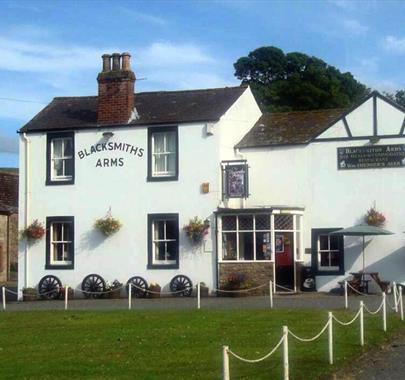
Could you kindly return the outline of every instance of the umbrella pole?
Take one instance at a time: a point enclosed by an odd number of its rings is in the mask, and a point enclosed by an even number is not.
[[[363,235],[363,275],[364,277],[365,267],[365,235]]]

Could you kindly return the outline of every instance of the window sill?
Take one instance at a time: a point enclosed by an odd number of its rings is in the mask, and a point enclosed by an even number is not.
[[[147,265],[147,269],[179,269],[179,264],[177,263],[175,264],[149,264]]]
[[[331,276],[342,275],[345,273],[343,269],[333,270],[326,270],[318,269],[315,274],[317,276]]]
[[[157,182],[174,181],[178,181],[178,175],[174,175],[176,176],[148,176],[147,178],[147,182]]]
[[[46,186],[50,186],[69,185],[73,185],[74,183],[74,179],[64,180],[55,180],[47,179],[46,182]]]
[[[267,263],[274,263],[274,260],[218,260],[218,263]]]
[[[74,265],[72,264],[63,265],[57,264],[46,264],[45,267],[45,269],[51,269],[70,270],[74,269]]]

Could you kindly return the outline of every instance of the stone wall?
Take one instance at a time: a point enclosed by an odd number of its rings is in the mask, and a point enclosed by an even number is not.
[[[273,280],[273,262],[261,261],[263,262],[247,263],[240,262],[236,263],[219,263],[219,285],[220,289],[224,288],[227,281],[228,276],[232,274],[244,274],[247,276],[247,280],[252,284],[252,287],[258,286],[264,284],[268,284],[270,280]],[[268,293],[268,286],[266,286],[250,293],[255,295]]]
[[[4,215],[0,215],[0,282],[13,281],[17,281],[17,273],[16,273],[18,257],[18,214],[13,214],[10,216]],[[9,257],[7,257],[7,252],[9,253]],[[8,235],[7,232],[8,227],[9,228]],[[11,271],[9,271],[9,265],[10,267]]]

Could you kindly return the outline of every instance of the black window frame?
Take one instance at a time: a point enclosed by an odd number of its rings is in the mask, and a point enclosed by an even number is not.
[[[319,235],[326,235],[343,228],[339,227],[335,228],[313,228],[311,231],[311,266],[312,272],[316,275],[342,275],[345,273],[344,264],[344,237],[341,235],[337,235],[338,239],[339,253],[339,270],[325,270],[319,269],[318,253],[317,244]]]
[[[47,137],[46,160],[46,185],[49,186],[58,185],[56,186],[63,185],[71,185],[75,183],[75,135],[73,131],[68,132],[57,132],[47,133]],[[52,140],[59,138],[72,138],[72,178],[67,180],[52,180],[52,158],[51,156],[52,148],[51,149]]]
[[[225,160],[221,162],[222,180],[222,196],[223,200],[228,199],[242,199],[240,198],[247,199],[249,196],[249,166],[246,160]],[[228,181],[228,173],[232,167],[244,167],[244,194],[240,196],[233,196],[229,194]]]
[[[74,269],[75,247],[75,231],[74,216],[51,216],[46,218],[46,260],[45,269],[54,269],[69,270]],[[72,227],[71,236],[72,243],[70,248],[71,264],[63,265],[56,265],[51,263],[51,249],[50,244],[51,224],[55,222],[71,223]]]
[[[148,166],[147,181],[151,182],[170,181],[177,181],[179,176],[179,145],[178,126],[162,126],[158,127],[148,127],[148,156],[147,161],[148,159],[147,166]],[[175,170],[175,174],[171,176],[153,176],[153,161],[152,154],[153,156],[152,135],[155,133],[163,133],[165,132],[175,132],[176,148]]]
[[[154,214],[148,214],[148,262],[147,269],[179,269],[179,248],[180,244],[179,239],[180,235],[179,230],[179,213],[156,213]],[[176,226],[177,235],[176,237],[177,241],[176,252],[176,263],[172,264],[153,264],[153,223],[157,220],[175,220]]]

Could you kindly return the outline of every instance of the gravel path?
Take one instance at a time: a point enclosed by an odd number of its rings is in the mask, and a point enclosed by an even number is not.
[[[333,380],[405,380],[405,329],[401,329],[392,340],[381,347],[367,352],[354,362],[348,367],[338,372],[328,379]]]
[[[339,296],[320,293],[305,293],[293,295],[274,295],[274,308],[281,309],[296,309],[300,308],[307,309],[329,310],[340,309],[344,308],[344,296]],[[217,297],[213,297],[201,298],[201,309],[261,309],[269,307],[269,296],[245,297]],[[136,310],[191,309],[197,309],[197,299],[194,297],[169,297],[157,299],[132,299],[132,309]],[[108,310],[119,309],[123,310],[128,308],[128,300],[124,298],[122,299],[103,299],[95,300],[79,299],[69,300],[69,309],[74,310]],[[30,310],[59,310],[64,308],[64,301],[58,301],[13,302],[7,302],[7,310],[17,311]],[[364,300],[371,309],[377,308],[381,301],[381,296],[375,295],[364,297],[351,296],[349,299],[349,306],[353,311],[358,309],[360,300]]]

